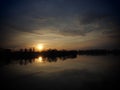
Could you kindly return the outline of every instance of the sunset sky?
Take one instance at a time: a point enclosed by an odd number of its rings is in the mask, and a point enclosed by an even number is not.
[[[62,49],[84,49],[105,48],[119,48],[120,34],[119,32],[120,28],[120,11],[119,7],[120,3],[119,0],[0,0],[0,47],[9,48],[25,48],[34,47],[39,44],[43,44],[45,49],[51,48]]]

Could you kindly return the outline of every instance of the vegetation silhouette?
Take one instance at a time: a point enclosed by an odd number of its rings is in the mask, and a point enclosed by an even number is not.
[[[26,49],[21,49],[17,51],[13,51],[10,49],[0,49],[0,55],[1,59],[0,62],[3,64],[8,64],[13,62],[14,61],[18,61],[20,65],[25,65],[29,63],[35,62],[35,59],[39,58],[41,56],[43,59],[43,61],[51,62],[55,62],[59,59],[60,60],[65,60],[69,58],[76,58],[78,53],[77,51],[73,50],[68,50],[70,51],[64,50],[51,49],[44,51],[40,51],[42,52],[34,51],[36,50],[29,48],[31,49],[28,49],[24,48]]]
[[[110,50],[104,49],[92,49],[90,50],[79,50],[78,53],[80,55],[91,55],[95,56],[102,55],[117,55],[115,56],[120,55],[120,49],[114,49]]]
[[[95,56],[104,55],[120,55],[120,50],[118,49],[109,50],[105,49],[99,49],[83,50],[64,50],[50,49],[39,52],[34,50],[36,49],[32,48],[26,49],[27,48],[23,49],[22,49],[15,51],[14,51],[10,49],[6,49],[0,48],[0,55],[1,59],[0,62],[1,62],[0,64],[8,64],[14,61],[19,61],[19,64],[22,65],[24,64],[25,65],[29,63],[35,62],[35,59],[39,57],[40,56],[42,57],[44,61],[51,62],[55,62],[59,59],[60,60],[65,60],[69,58],[71,58],[72,59],[77,57],[77,55],[91,55]]]

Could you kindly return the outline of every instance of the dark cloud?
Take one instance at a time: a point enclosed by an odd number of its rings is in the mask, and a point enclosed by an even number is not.
[[[91,4],[88,0],[83,1],[74,1],[73,3],[73,0],[65,0],[59,1],[61,0],[55,0],[51,2],[50,0],[36,0],[34,1],[30,0],[29,2],[27,1],[22,1],[24,0],[18,1],[13,0],[10,2],[11,1],[7,1],[7,7],[5,6],[2,7],[6,7],[5,11],[2,11],[2,14],[5,14],[4,17],[3,21],[1,22],[2,24],[4,20],[4,22],[8,24],[12,24],[10,26],[16,27],[17,29],[22,30],[28,31],[41,28],[44,27],[53,26],[54,28],[54,22],[57,22],[57,20],[53,21],[49,20],[47,20],[50,16],[51,17],[60,18],[58,17],[63,17],[63,19],[69,16],[74,16],[74,14],[77,14],[83,17],[79,19],[84,24],[88,23],[89,24],[90,22],[94,22],[107,17],[107,15],[102,14],[102,15],[99,13],[91,13],[84,15],[82,15],[83,12],[87,12],[93,9],[95,7],[93,7],[95,4],[96,10],[100,7],[97,7],[96,5],[100,6],[99,5],[95,0],[92,0]],[[101,6],[103,4],[103,8],[106,4],[104,6],[103,2],[99,2]],[[90,9],[88,9],[89,5],[90,7],[93,3],[93,5]],[[84,10],[80,9],[84,7]],[[102,9],[104,13],[104,9],[100,8],[101,9]],[[43,19],[46,19],[46,20],[45,22]],[[84,4],[85,6],[85,7],[83,6]],[[7,26],[6,24],[4,25]],[[88,4],[88,7],[87,6]]]
[[[13,33],[15,31],[21,32],[34,34],[37,35],[45,35],[50,33],[60,35],[62,35],[66,37],[69,36],[81,36],[85,37],[89,33],[98,31],[105,32],[104,34],[107,36],[113,37],[117,38],[119,36],[118,32],[119,30],[119,20],[120,22],[119,15],[120,15],[118,5],[119,2],[116,0],[90,0],[52,0],[54,1],[48,0],[1,0],[0,3],[0,42],[8,41],[10,37],[14,38],[20,33]],[[117,34],[114,34],[114,33],[118,33]],[[110,32],[115,32],[113,33],[112,33]],[[97,33],[95,34],[100,34],[98,33]]]
[[[104,20],[104,21],[110,18],[110,17],[111,16],[104,13],[100,13],[94,12],[92,13],[91,11],[90,13],[86,13],[81,16],[80,17],[80,24],[89,24],[99,22]]]

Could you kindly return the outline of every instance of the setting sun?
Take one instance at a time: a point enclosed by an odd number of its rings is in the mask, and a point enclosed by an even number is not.
[[[39,50],[43,50],[44,46],[43,48],[43,44],[39,44],[35,47]]]

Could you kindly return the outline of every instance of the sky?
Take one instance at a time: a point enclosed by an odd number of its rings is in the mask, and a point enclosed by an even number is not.
[[[119,31],[120,27],[120,8],[119,10],[120,1],[118,0],[0,0],[0,47],[7,48],[25,48],[34,47],[38,44],[43,44],[45,49],[51,48],[62,49],[88,49],[103,48],[101,49],[108,48],[119,48],[120,44],[119,43],[120,35]]]

